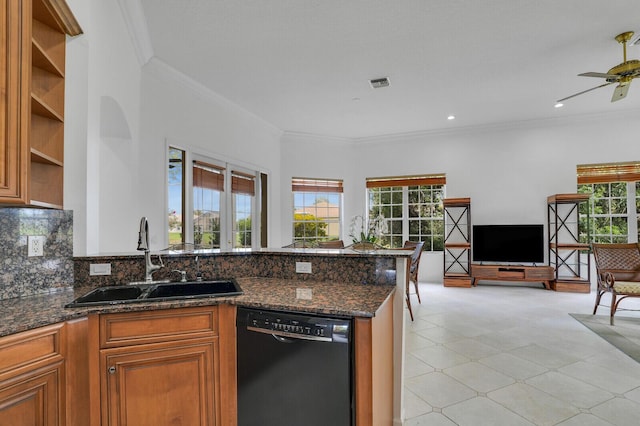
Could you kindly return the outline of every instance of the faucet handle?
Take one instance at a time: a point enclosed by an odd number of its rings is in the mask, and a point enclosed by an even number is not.
[[[181,274],[181,278],[180,282],[187,282],[187,275],[186,271],[180,270],[174,269],[176,270],[172,270],[172,272],[177,272]]]

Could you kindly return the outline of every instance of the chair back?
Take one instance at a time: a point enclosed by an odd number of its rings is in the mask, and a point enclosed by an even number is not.
[[[292,243],[288,245],[283,246],[283,248],[318,248],[317,243],[310,241],[301,240],[297,240]]]
[[[417,273],[419,266],[420,261],[423,250],[424,242],[405,241],[403,248],[414,248],[414,252],[411,257],[411,261],[410,270],[411,278],[413,281],[415,275],[415,279],[417,282]]]
[[[603,277],[607,272],[612,274],[617,281],[640,281],[640,246],[635,243],[619,243],[617,244],[592,244],[592,248],[598,277]]]
[[[343,240],[332,240],[330,241],[319,241],[318,244],[318,248],[331,248],[340,249],[345,247],[344,244]]]

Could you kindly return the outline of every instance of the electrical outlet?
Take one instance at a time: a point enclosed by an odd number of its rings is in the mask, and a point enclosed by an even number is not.
[[[44,256],[44,251],[45,237],[43,236],[28,236],[28,257],[39,256]]]
[[[90,264],[90,276],[105,275],[111,275],[111,264],[109,263],[93,264],[94,263]]]
[[[296,273],[302,273],[311,274],[312,272],[312,266],[311,262],[296,262]]]
[[[296,288],[296,298],[302,300],[312,300],[312,289],[310,288]]]

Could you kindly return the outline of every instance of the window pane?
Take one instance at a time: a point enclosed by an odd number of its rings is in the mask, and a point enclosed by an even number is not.
[[[235,193],[233,196],[233,222],[234,226],[233,233],[233,248],[244,247],[251,247],[252,232],[252,202],[253,196],[247,194]]]
[[[193,192],[193,213],[194,233],[193,238],[194,244],[209,248],[220,248],[220,224],[221,216],[220,211],[221,191],[212,190],[200,187],[194,187]]]
[[[185,170],[184,166],[185,152],[179,149],[169,147],[168,164],[168,241],[169,245],[180,244],[184,242],[183,230],[184,226],[183,206],[184,192],[184,176]]]
[[[425,250],[443,250],[444,230],[442,200],[444,187],[440,185],[425,185],[417,186],[408,186],[410,187],[376,188],[369,189],[369,215],[381,214],[389,220],[387,234],[382,240],[382,245],[393,248],[401,247],[406,239],[425,242]],[[384,194],[392,193],[391,197],[385,197]],[[406,207],[407,217],[403,215]]]
[[[336,192],[311,192],[293,191],[294,206],[293,217],[293,237],[294,243],[298,241],[313,244],[318,241],[339,240],[341,233],[340,227],[341,219],[341,207],[342,193]],[[304,179],[311,182],[314,179]],[[320,183],[324,180],[316,180]]]
[[[612,243],[629,242],[628,232],[629,232],[628,226],[630,218],[636,222],[637,218],[633,216],[636,212],[631,212],[631,217],[628,212],[627,189],[627,182],[613,182],[611,183],[586,184],[578,185],[578,192],[583,193],[592,193],[589,203],[591,221],[589,228],[591,235],[591,241],[586,241],[586,235],[581,235],[580,242]],[[587,212],[584,208],[580,208],[580,221],[582,229],[585,229]]]

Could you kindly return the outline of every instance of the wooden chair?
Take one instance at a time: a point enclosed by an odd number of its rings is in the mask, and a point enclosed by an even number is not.
[[[413,282],[415,290],[419,303],[421,302],[418,285],[418,276],[420,260],[422,255],[424,242],[405,241],[402,249],[408,249],[412,248],[414,249],[408,271],[406,282],[406,301],[412,322],[414,320],[410,299],[410,282]]]
[[[595,315],[603,294],[606,292],[611,292],[610,324],[614,326],[614,316],[620,302],[626,298],[631,297],[640,297],[640,246],[635,243],[627,243],[625,244],[592,244],[592,248],[596,267],[598,286],[593,314]]]
[[[330,241],[319,241],[318,244],[318,248],[338,249],[345,248],[343,240],[332,240]]]
[[[317,248],[318,246],[316,242],[310,241],[301,240],[297,240],[292,243],[288,245],[283,246],[283,248]]]

